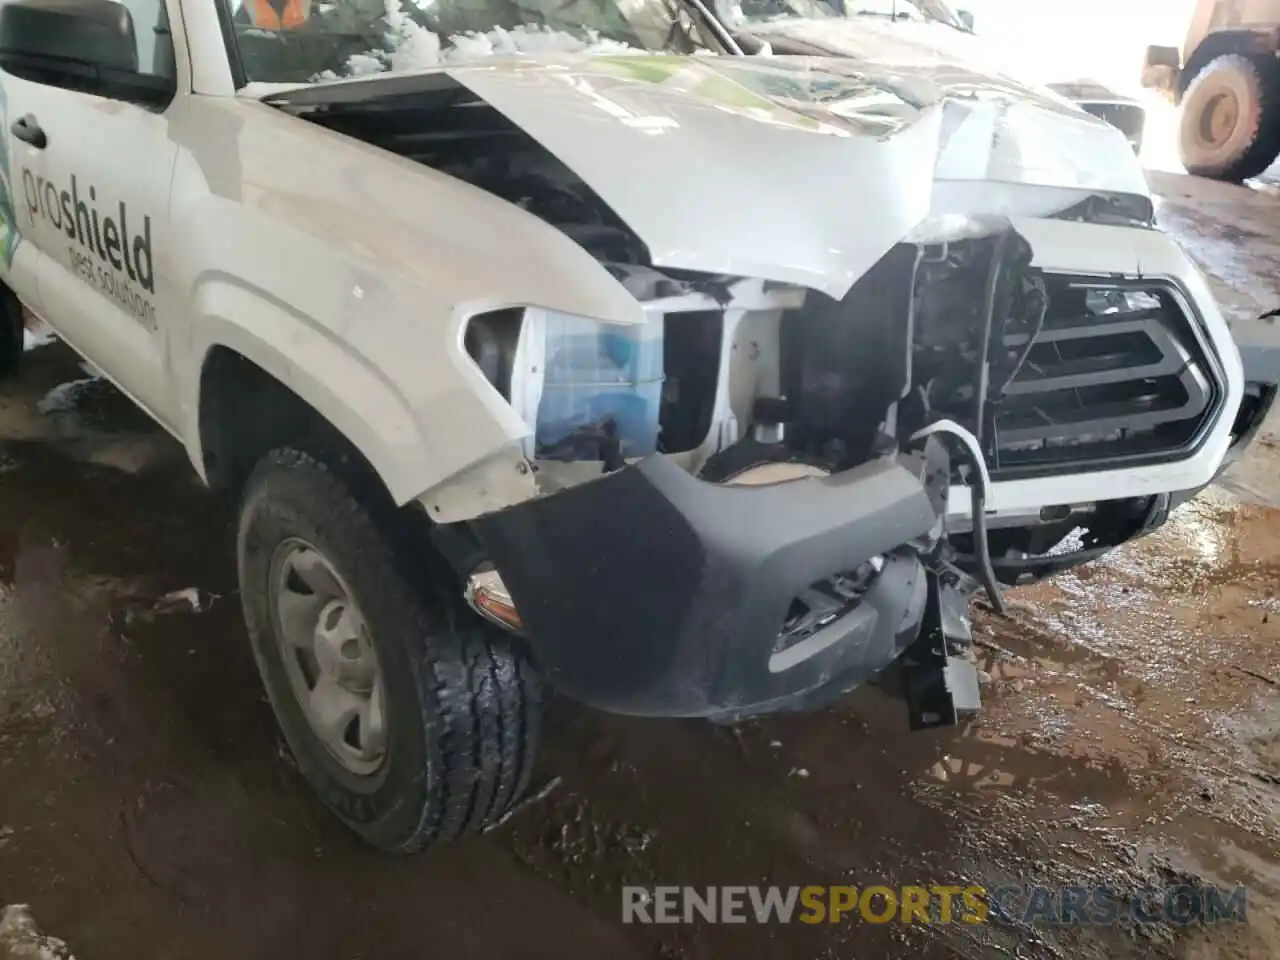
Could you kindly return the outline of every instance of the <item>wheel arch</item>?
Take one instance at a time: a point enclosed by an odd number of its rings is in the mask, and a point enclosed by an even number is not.
[[[219,285],[202,296],[191,355],[198,358],[197,375],[180,379],[188,394],[181,406],[188,421],[183,431],[192,463],[207,483],[216,488],[234,488],[246,479],[254,461],[271,447],[300,440],[302,434],[325,429],[360,455],[397,505],[405,503],[421,490],[425,449],[408,403],[382,375],[323,331],[288,309],[232,285]],[[246,323],[231,317],[252,318]]]

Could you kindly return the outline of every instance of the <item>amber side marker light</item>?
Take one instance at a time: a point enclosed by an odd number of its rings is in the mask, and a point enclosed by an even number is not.
[[[473,572],[467,581],[464,597],[470,606],[484,618],[509,631],[519,633],[523,632],[523,624],[519,613],[508,591],[496,570],[486,567]]]

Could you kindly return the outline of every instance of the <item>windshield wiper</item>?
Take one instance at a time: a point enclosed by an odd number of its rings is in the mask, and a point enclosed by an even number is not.
[[[678,0],[683,5],[688,9],[695,20],[700,18],[714,36],[730,55],[742,56],[746,55],[729,28],[711,8],[709,4],[705,3],[701,0]]]

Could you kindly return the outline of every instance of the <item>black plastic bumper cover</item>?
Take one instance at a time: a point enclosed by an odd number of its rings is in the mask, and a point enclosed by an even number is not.
[[[900,547],[937,529],[940,507],[927,493],[927,480],[938,471],[918,456],[875,462],[829,478],[800,480],[772,486],[722,486],[698,480],[659,455],[592,482],[481,518],[474,526],[519,609],[535,657],[547,678],[567,695],[611,712],[660,716],[724,716],[779,709],[834,686],[850,689],[890,664],[917,633],[925,604],[925,573],[914,552]],[[886,566],[857,607],[782,656],[772,655],[793,598],[810,585],[878,556],[886,556]]]

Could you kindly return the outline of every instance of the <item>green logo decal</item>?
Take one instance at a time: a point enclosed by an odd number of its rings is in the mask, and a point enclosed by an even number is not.
[[[22,238],[18,226],[12,200],[8,140],[7,99],[3,84],[0,84],[0,254],[7,268],[11,265]]]

